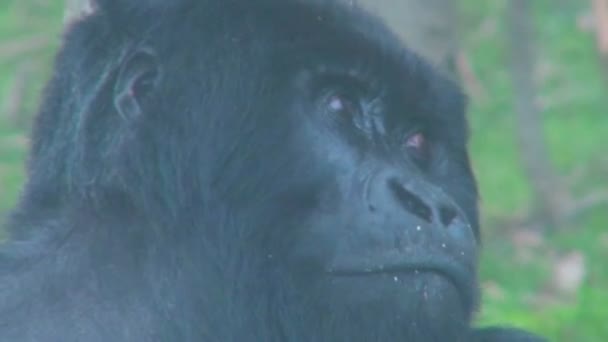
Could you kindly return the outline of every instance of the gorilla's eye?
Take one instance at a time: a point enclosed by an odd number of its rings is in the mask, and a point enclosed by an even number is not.
[[[430,143],[424,133],[420,132],[416,132],[416,133],[409,135],[406,139],[404,143],[404,147],[406,151],[418,161],[423,162],[429,162],[431,152]]]
[[[326,106],[328,110],[333,113],[350,115],[358,113],[360,109],[359,105],[357,100],[345,93],[334,93],[327,97],[326,102]]]

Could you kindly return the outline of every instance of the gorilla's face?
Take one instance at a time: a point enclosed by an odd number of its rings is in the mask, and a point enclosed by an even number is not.
[[[270,206],[262,230],[266,230],[260,251],[267,261],[271,276],[287,292],[285,300],[326,322],[343,321],[360,322],[360,328],[375,331],[381,326],[391,336],[399,336],[399,331],[457,331],[467,325],[476,303],[477,217],[475,184],[468,161],[462,97],[452,85],[420,66],[416,70],[403,63],[380,67],[369,62],[364,70],[356,58],[346,58],[337,65],[319,63],[293,72],[291,82],[272,93],[274,97],[292,99],[285,105],[264,112],[272,114],[264,134],[275,138],[276,143],[266,149],[264,157],[247,168],[279,170],[266,177],[258,191]],[[260,207],[259,198],[250,205]]]

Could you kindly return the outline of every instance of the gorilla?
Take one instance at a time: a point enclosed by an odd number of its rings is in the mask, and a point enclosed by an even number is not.
[[[465,99],[458,87],[409,50],[379,20],[348,1],[297,0],[95,0],[94,12],[68,26],[33,128],[26,183],[19,202],[5,224],[12,237],[0,250],[0,342],[214,341],[542,341],[528,332],[505,328],[473,328],[470,321],[478,306],[477,265],[479,238],[476,186],[468,159]]]

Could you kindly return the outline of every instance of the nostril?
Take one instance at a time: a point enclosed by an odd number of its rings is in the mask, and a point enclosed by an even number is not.
[[[455,209],[452,208],[447,206],[441,206],[439,210],[439,214],[441,222],[445,227],[448,227],[454,220],[457,216],[458,215]]]
[[[432,220],[432,212],[431,208],[427,205],[417,196],[413,193],[407,190],[400,182],[395,179],[388,180],[388,185],[391,190],[399,202],[406,210],[420,218],[430,223]]]

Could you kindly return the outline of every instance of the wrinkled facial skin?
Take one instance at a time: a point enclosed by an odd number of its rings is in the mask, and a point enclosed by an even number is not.
[[[463,101],[456,88],[443,79],[412,74],[409,65],[397,61],[389,67],[397,75],[385,75],[380,67],[367,62],[367,69],[360,69],[358,60],[350,54],[342,53],[343,59],[334,65],[319,63],[297,69],[279,97],[291,98],[290,105],[272,112],[287,113],[286,118],[273,120],[285,133],[273,159],[290,181],[270,198],[271,212],[280,214],[269,226],[277,228],[268,232],[261,250],[269,257],[268,268],[282,268],[280,281],[290,285],[287,298],[294,301],[293,307],[310,307],[320,332],[332,331],[325,324],[332,321],[360,322],[350,329],[349,338],[367,340],[380,336],[401,336],[414,338],[437,331],[450,332],[457,337],[467,325],[477,301],[476,276],[477,242],[476,191],[466,152],[464,133],[449,134],[449,130],[464,127]],[[437,93],[426,82],[446,82],[445,91]],[[417,76],[421,82],[420,88],[404,86],[404,82],[415,82]],[[410,81],[398,74],[409,74]],[[447,307],[452,315],[444,314]]]

